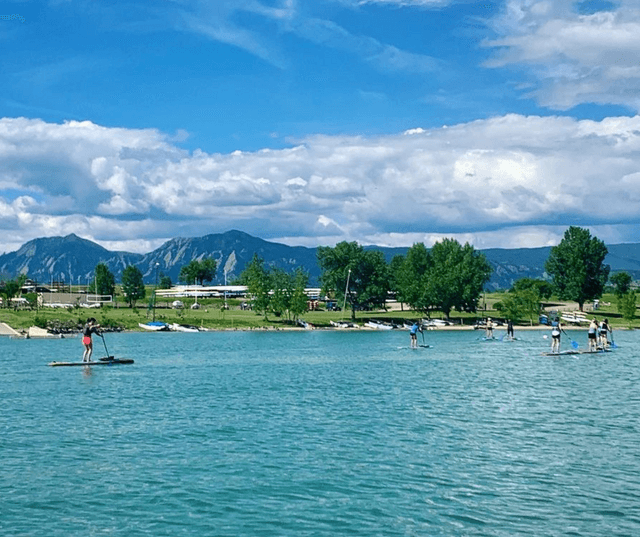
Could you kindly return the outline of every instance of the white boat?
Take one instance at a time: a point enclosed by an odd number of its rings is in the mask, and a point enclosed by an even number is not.
[[[422,326],[425,328],[438,328],[451,325],[451,322],[445,320],[439,319],[423,319],[422,322]]]
[[[591,322],[586,317],[584,313],[576,312],[569,312],[561,314],[561,318],[564,322],[575,324],[587,323]]]
[[[315,327],[311,324],[301,319],[297,319],[297,324],[305,329],[310,330],[314,328]]]
[[[331,326],[332,326],[339,329],[358,328],[360,327],[356,324],[348,321],[330,321]]]
[[[201,331],[196,327],[191,325],[187,325],[175,323],[171,323],[173,324],[169,325],[170,330],[180,332],[187,332],[191,333]]]
[[[393,325],[390,324],[377,321],[369,321],[365,323],[366,327],[378,330],[390,330],[394,328]]]
[[[139,323],[139,327],[149,331],[168,331],[169,327],[166,323],[158,321],[154,321],[147,323]]]

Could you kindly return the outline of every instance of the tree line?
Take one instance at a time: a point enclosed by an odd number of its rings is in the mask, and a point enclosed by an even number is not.
[[[382,252],[364,247],[356,242],[343,241],[334,247],[319,247],[317,251],[318,264],[322,271],[320,279],[323,294],[344,306],[348,306],[355,321],[356,311],[383,308],[390,294],[404,305],[427,316],[434,311],[442,311],[448,319],[452,311],[476,313],[480,299],[493,270],[486,257],[467,243],[463,245],[453,239],[445,239],[428,248],[422,243],[416,243],[402,256],[396,256],[387,263]],[[607,284],[613,285],[620,312],[625,319],[634,319],[637,300],[630,275],[623,271],[610,276],[610,267],[603,262],[608,252],[604,243],[585,229],[572,226],[566,230],[560,243],[552,248],[545,265],[548,280],[523,278],[515,282],[504,300],[495,305],[505,318],[534,321],[540,313],[542,301],[554,294],[561,300],[576,301],[582,312],[585,303],[601,297]],[[268,267],[262,258],[256,255],[233,284],[247,286],[253,309],[266,317],[271,314],[294,322],[307,308],[306,288],[309,280],[309,274],[301,268],[289,273],[277,267]],[[190,261],[180,269],[180,282],[205,284],[214,280],[218,264],[213,258]],[[125,268],[122,278],[122,293],[131,308],[147,295],[142,273],[138,267],[131,265]],[[115,295],[115,278],[103,262],[96,266],[88,292],[100,295]],[[18,294],[24,280],[17,278],[0,283],[0,292],[8,301]],[[160,273],[160,288],[171,288],[171,279]]]

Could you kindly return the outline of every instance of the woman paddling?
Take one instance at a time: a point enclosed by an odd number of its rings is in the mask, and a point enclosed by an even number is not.
[[[552,330],[551,334],[552,338],[552,342],[551,353],[559,353],[561,333],[562,327],[559,318],[556,317]]]
[[[100,325],[96,324],[96,318],[89,318],[84,326],[83,331],[83,337],[82,342],[85,347],[83,355],[83,362],[90,362],[92,354],[93,349],[92,340],[92,334],[100,335],[98,329]]]

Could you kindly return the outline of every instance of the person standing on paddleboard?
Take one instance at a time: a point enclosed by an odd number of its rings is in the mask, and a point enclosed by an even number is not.
[[[493,323],[490,317],[488,317],[486,323],[486,339],[493,339]]]
[[[608,319],[606,318],[600,323],[599,330],[599,344],[602,349],[608,348],[608,333],[611,329],[608,323]]]
[[[415,321],[410,330],[410,344],[411,348],[418,348],[417,333],[418,331],[422,332],[422,330],[419,325],[420,324],[416,321]]]
[[[96,324],[96,318],[89,318],[84,326],[83,331],[83,337],[82,342],[85,347],[85,350],[83,354],[83,362],[87,362],[91,361],[92,351],[93,351],[92,338],[92,334],[100,335],[98,329],[101,325]]]
[[[597,320],[594,316],[589,326],[588,333],[588,345],[589,351],[594,352],[597,350],[597,346],[598,326]]]
[[[559,318],[556,318],[553,324],[552,333],[551,331],[552,342],[551,353],[559,353],[560,345],[561,332],[562,328]]]
[[[514,334],[513,322],[510,318],[507,322],[507,338],[512,340],[515,339]]]

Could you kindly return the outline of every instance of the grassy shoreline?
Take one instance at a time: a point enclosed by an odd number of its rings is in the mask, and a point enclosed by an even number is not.
[[[93,309],[76,307],[66,308],[41,308],[37,310],[0,309],[0,320],[17,330],[26,330],[32,326],[56,326],[69,331],[78,330],[88,317],[95,317],[102,327],[131,331],[142,331],[138,324],[150,322],[154,317],[154,310],[146,307],[130,308],[123,304],[116,307],[109,306]],[[225,309],[223,299],[207,299],[198,301],[199,309],[190,309],[195,300],[183,300],[185,307],[181,309],[172,309],[169,302],[159,300],[155,312],[155,319],[162,322],[184,324],[215,330],[253,330],[257,329],[286,330],[305,329],[269,314],[268,320],[252,311],[240,309],[241,300],[227,300],[229,309]],[[486,308],[472,314],[454,312],[451,316],[452,327],[437,327],[437,330],[472,330],[476,320],[489,316],[495,319],[502,319],[501,313],[492,307],[504,294],[496,293],[485,296],[483,304]],[[405,321],[411,321],[425,318],[422,313],[393,304],[388,310],[357,312],[356,321],[360,326],[371,319],[401,324]],[[606,305],[595,311],[585,312],[588,317],[595,316],[599,319],[608,318],[613,329],[617,330],[640,327],[640,320],[636,319],[630,326],[617,312],[613,295],[606,295],[602,300]],[[351,321],[351,312],[320,310],[306,312],[302,317],[305,321],[320,329],[331,329],[331,321]],[[574,311],[578,309],[575,303],[554,301],[545,304],[545,311]],[[545,325],[524,323],[516,324],[516,330],[549,330]],[[576,327],[565,324],[565,329],[585,329],[585,326]],[[440,312],[434,312],[432,318],[445,318]],[[503,331],[504,326],[495,328]]]

